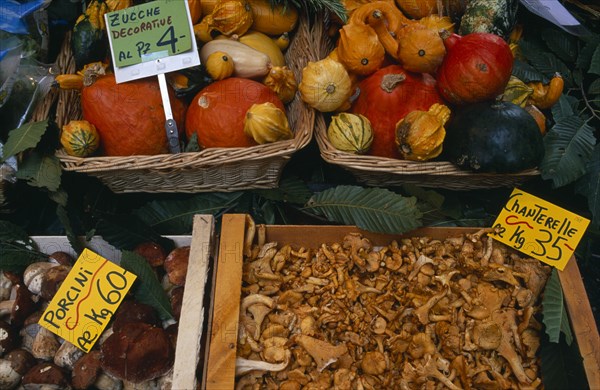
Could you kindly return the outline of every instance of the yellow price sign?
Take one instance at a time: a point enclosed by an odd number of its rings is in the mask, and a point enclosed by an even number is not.
[[[130,288],[137,277],[133,274],[86,248],[74,265],[40,319],[39,324],[59,336],[75,345],[83,351],[88,352],[96,342]]]
[[[499,232],[491,237],[499,241],[558,269],[563,270],[582,237],[590,221],[587,219],[523,191],[515,188],[511,194],[507,203],[501,211],[493,226]]]

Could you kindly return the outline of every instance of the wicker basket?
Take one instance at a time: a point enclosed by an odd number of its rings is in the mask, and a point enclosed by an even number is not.
[[[449,162],[417,162],[365,155],[357,155],[338,150],[332,146],[327,137],[327,124],[323,115],[318,114],[315,123],[315,137],[318,143],[321,156],[326,162],[338,165],[352,173],[358,181],[370,186],[381,186],[390,187],[405,184],[413,184],[425,187],[442,188],[456,190],[466,190],[516,186],[541,174],[537,169],[531,169],[512,174],[474,173],[460,169],[455,165]]]
[[[230,192],[244,189],[271,188],[277,187],[283,169],[293,153],[306,146],[311,140],[315,118],[315,111],[302,102],[298,95],[287,106],[287,114],[291,127],[294,131],[295,139],[245,148],[210,148],[203,151],[147,156],[109,157],[95,157],[81,158],[70,156],[60,149],[57,153],[64,170],[85,173],[98,178],[114,192],[118,193],[131,192],[147,192],[151,193],[170,192],[186,193],[209,192]],[[302,70],[308,61],[316,60],[321,49],[321,41],[324,34],[324,24],[318,15],[314,20],[309,21],[309,16],[301,12],[298,25],[286,53],[286,62],[299,81]],[[77,93],[65,91],[60,95],[57,107],[57,124],[61,126],[72,119],[79,119],[81,115],[79,97]],[[66,44],[61,54],[70,59],[68,68],[64,69],[67,73],[75,71],[73,59]]]

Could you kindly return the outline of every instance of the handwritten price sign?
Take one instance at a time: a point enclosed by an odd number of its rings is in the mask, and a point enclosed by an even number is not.
[[[88,249],[85,249],[62,284],[40,319],[39,324],[59,336],[72,343],[85,352],[91,349],[101,334],[135,280],[136,276]]]
[[[590,221],[582,217],[516,188],[494,223],[494,227],[498,229],[499,233],[491,237],[499,241],[558,269],[563,270],[582,237]]]

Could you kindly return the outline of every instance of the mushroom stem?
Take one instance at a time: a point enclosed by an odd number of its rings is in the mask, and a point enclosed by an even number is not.
[[[0,317],[2,317],[10,314],[12,310],[15,301],[14,299],[12,300],[7,300],[0,302]]]
[[[292,352],[286,351],[286,359],[281,363],[275,364],[262,361],[251,360],[238,357],[236,360],[236,366],[235,377],[240,376],[250,371],[256,370],[269,371],[280,371],[286,368],[289,362],[291,353]]]

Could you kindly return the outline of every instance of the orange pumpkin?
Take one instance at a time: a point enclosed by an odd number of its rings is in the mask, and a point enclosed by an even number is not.
[[[189,139],[193,133],[197,134],[199,145],[204,148],[217,147],[244,147],[256,145],[255,141],[244,133],[244,119],[249,108],[254,104],[270,102],[283,111],[285,110],[283,103],[271,89],[259,82],[243,78],[231,77],[210,84],[198,93],[190,104],[186,116],[186,132]]]
[[[99,78],[90,86],[83,88],[81,98],[83,118],[93,124],[100,135],[101,142],[100,149],[103,154],[109,156],[154,155],[169,152],[165,128],[165,117],[159,85],[155,78],[148,78],[117,84],[113,73]],[[184,130],[185,104],[176,97],[169,88],[171,108],[180,133]]]
[[[441,64],[444,58],[446,51],[443,40],[435,30],[427,28],[420,24],[414,24],[404,28],[399,40],[397,57],[405,69],[413,72],[424,73],[434,73]]]

